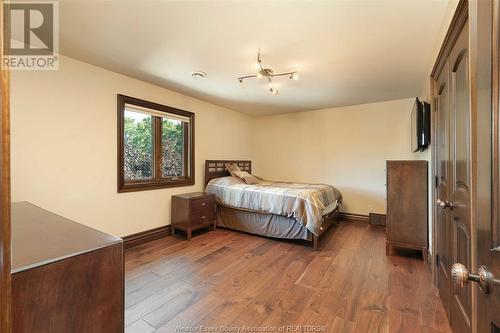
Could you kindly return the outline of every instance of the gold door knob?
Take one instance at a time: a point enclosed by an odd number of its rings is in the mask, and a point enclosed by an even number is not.
[[[453,209],[454,205],[453,202],[445,201],[439,199],[438,198],[436,202],[441,209],[447,209],[445,208]]]
[[[446,209],[446,203],[443,201],[439,199],[438,198],[436,202],[441,209]]]
[[[460,263],[456,263],[452,266],[451,273],[454,283],[461,287],[464,287],[468,285],[469,281],[476,282],[479,284],[480,289],[483,293],[488,294],[489,290],[489,280],[491,279],[491,275],[485,266],[479,266],[477,275],[470,273],[466,266]]]

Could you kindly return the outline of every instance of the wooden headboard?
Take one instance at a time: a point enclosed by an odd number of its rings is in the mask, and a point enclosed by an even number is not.
[[[237,164],[242,171],[246,171],[251,174],[251,161],[247,160],[205,160],[205,187],[211,179],[228,176],[230,176],[230,172],[226,170],[225,165],[227,163],[233,163]]]

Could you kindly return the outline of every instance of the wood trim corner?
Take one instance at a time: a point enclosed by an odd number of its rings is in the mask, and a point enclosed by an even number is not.
[[[449,55],[463,27],[467,21],[468,17],[468,0],[460,0],[459,4],[458,4],[451,23],[446,35],[431,73],[431,78],[437,79],[441,71],[444,66]]]
[[[0,332],[10,333],[12,326],[11,303],[12,299],[11,292],[11,224],[10,213],[11,209],[10,174],[10,132],[9,75],[9,71],[3,65],[3,61],[0,61],[0,150],[0,232]],[[3,37],[6,29],[3,24],[0,24],[0,54],[3,60],[5,41]],[[4,2],[0,0],[0,17],[3,18]]]
[[[171,235],[171,225],[167,225],[160,227],[156,228],[133,234],[122,237],[124,244],[124,249],[129,249],[151,241],[166,237]]]
[[[339,215],[339,220],[342,221],[349,222],[364,223],[369,224],[369,216],[367,215],[359,214],[345,213],[341,212]]]

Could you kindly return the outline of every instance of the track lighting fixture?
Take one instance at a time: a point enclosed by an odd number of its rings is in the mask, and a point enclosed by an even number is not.
[[[257,57],[257,62],[255,65],[257,72],[256,74],[247,75],[239,77],[238,81],[242,84],[245,79],[251,78],[255,78],[259,79],[263,77],[267,79],[269,84],[269,90],[271,94],[276,95],[278,94],[278,90],[273,87],[273,82],[272,82],[275,77],[288,76],[292,80],[298,80],[299,76],[297,72],[292,72],[276,73],[270,68],[265,68],[260,57],[260,48]]]

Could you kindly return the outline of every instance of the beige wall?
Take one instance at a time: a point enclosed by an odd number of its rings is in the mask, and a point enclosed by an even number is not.
[[[371,212],[386,213],[385,192],[385,161],[389,159],[428,159],[428,153],[412,153],[410,148],[411,144],[411,126],[410,115],[415,99],[404,99],[392,101],[264,117],[257,118],[254,133],[254,146],[255,174],[270,179],[307,182],[320,182],[334,185],[340,189],[344,196],[343,212],[365,214]]]
[[[269,179],[334,183],[343,191],[345,198],[344,211],[354,213],[385,212],[385,180],[384,163],[386,159],[430,159],[430,151],[420,154],[411,154],[409,146],[411,99],[282,115],[254,118],[78,61],[62,56],[60,71],[42,71],[12,72],[11,92],[12,114],[12,193],[14,201],[26,200],[95,228],[120,236],[138,232],[170,223],[170,198],[172,194],[203,189],[203,160],[208,159],[253,159],[255,173]],[[116,193],[116,93],[129,95],[196,112],[196,186],[121,194]],[[443,20],[443,26],[439,33],[443,39],[456,4],[456,0]],[[427,78],[422,84],[422,98],[428,100],[429,82]],[[433,52],[437,55],[440,43]]]
[[[253,118],[224,108],[213,105],[69,58],[61,57],[60,71],[40,71],[12,72],[11,88],[12,132],[12,196],[14,201],[25,200],[87,225],[115,235],[121,236],[157,227],[170,223],[170,198],[172,194],[203,189],[203,160],[221,158],[252,159],[252,140]],[[116,136],[116,93],[128,95],[191,111],[196,113],[195,145],[196,161],[196,186],[118,194],[116,190],[117,141]]]

